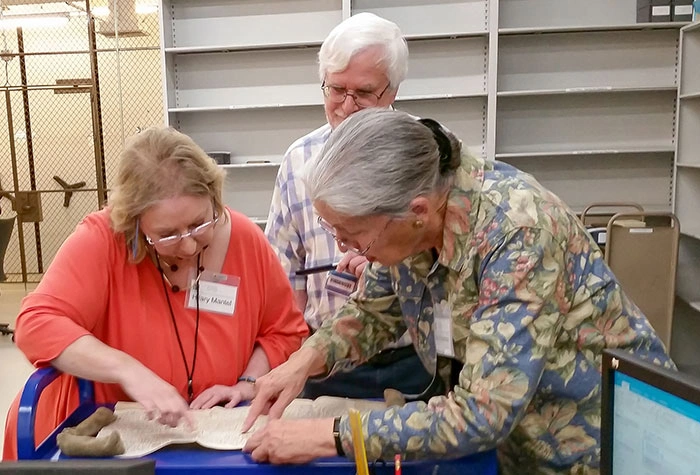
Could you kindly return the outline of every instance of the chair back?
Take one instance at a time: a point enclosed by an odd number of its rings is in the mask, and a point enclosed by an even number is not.
[[[641,309],[666,346],[670,350],[680,232],[680,225],[676,216],[671,213],[642,212],[644,213],[618,213],[611,218],[607,225],[607,239],[605,259],[620,283],[627,296]]]

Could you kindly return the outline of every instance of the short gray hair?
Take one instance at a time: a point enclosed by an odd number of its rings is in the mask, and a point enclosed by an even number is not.
[[[396,216],[404,216],[409,209],[410,203],[415,197],[445,190],[450,187],[454,180],[455,171],[461,163],[461,143],[451,132],[430,119],[419,120],[403,112],[377,108],[371,108],[356,112],[343,121],[332,133],[320,154],[304,168],[303,179],[312,202],[322,201],[335,211],[350,216],[368,216],[380,214]]]
[[[401,31],[396,24],[371,13],[363,12],[352,16],[336,26],[329,34],[323,43],[318,55],[320,80],[323,81],[328,73],[336,73],[345,70],[353,57],[357,54],[371,47],[379,47],[382,52],[382,64],[386,69],[386,73],[392,88],[396,89],[406,77],[408,66],[408,48]]]

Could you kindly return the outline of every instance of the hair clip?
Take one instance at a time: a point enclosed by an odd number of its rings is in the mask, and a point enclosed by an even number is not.
[[[439,170],[441,174],[449,170],[449,166],[452,156],[452,146],[440,123],[430,118],[423,118],[418,121],[429,128],[433,134],[434,138],[437,143],[440,157],[439,162]]]

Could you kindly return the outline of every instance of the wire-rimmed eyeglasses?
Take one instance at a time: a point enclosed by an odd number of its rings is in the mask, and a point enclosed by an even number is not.
[[[372,92],[359,90],[349,90],[345,88],[326,84],[324,80],[321,86],[324,96],[334,103],[343,103],[348,95],[352,97],[354,102],[358,107],[363,108],[372,107],[376,106],[379,101],[391,84],[390,81],[386,86],[381,93],[377,94]]]
[[[219,221],[219,216],[215,211],[213,219],[195,227],[191,228],[188,232],[175,234],[157,239],[153,239],[146,235],[145,238],[149,245],[157,245],[163,247],[173,246],[178,243],[183,239],[187,237],[195,238],[203,234]]]
[[[333,239],[337,242],[339,246],[345,249],[345,251],[350,251],[361,256],[365,256],[370,249],[375,243],[386,229],[393,218],[390,218],[379,232],[369,243],[363,250],[356,247],[349,245],[344,241],[338,239],[336,230],[333,226],[320,216],[318,216],[317,221],[320,227],[326,232],[333,237]]]

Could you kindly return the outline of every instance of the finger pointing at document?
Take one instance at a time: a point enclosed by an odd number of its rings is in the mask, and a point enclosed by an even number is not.
[[[255,387],[256,394],[251,403],[249,411],[242,428],[242,432],[247,432],[253,425],[260,415],[266,414],[272,419],[279,419],[288,405],[302,392],[305,383],[309,376],[322,373],[325,367],[325,363],[319,351],[313,348],[303,348],[292,354],[288,361],[261,377],[257,379]]]

